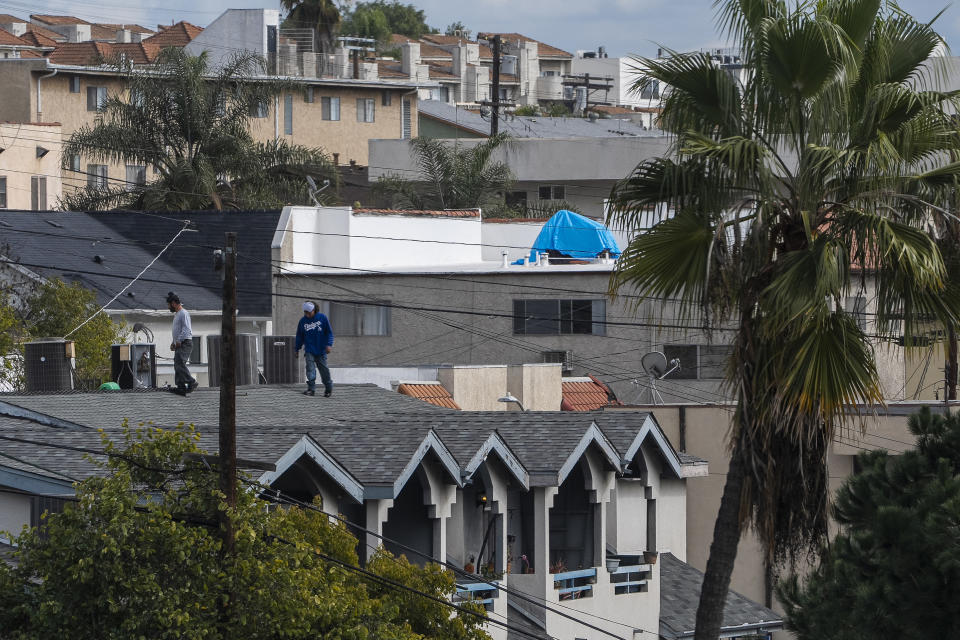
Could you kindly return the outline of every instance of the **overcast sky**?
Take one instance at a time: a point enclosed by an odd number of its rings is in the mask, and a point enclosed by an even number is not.
[[[472,31],[518,32],[573,53],[579,49],[592,50],[603,44],[611,57],[630,55],[655,55],[658,44],[681,51],[722,44],[714,27],[715,16],[711,0],[418,0],[412,3],[425,11],[429,25],[442,29],[459,19]],[[52,0],[0,0],[0,11],[26,17],[31,13],[71,14],[98,22],[137,22],[154,29],[157,23],[185,20],[204,26],[227,8],[279,8],[278,1],[248,0],[127,0],[86,1]],[[938,30],[960,56],[960,6],[948,6],[945,0],[901,0],[900,5],[920,20],[930,20],[943,8],[948,7],[937,23]]]

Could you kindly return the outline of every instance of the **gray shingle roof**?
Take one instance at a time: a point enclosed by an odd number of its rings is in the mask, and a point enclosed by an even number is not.
[[[279,211],[235,212],[178,212],[159,215],[142,212],[62,212],[0,211],[0,231],[10,245],[11,257],[27,265],[29,269],[46,277],[58,277],[68,282],[77,282],[95,291],[101,304],[106,303],[154,258],[183,225],[182,220],[191,220],[197,232],[184,233],[128,291],[110,306],[116,309],[166,309],[165,296],[172,289],[178,293],[187,308],[195,310],[221,310],[221,276],[213,270],[212,248],[223,246],[225,231],[238,231],[238,308],[242,316],[270,316],[272,312],[270,258],[272,237],[279,218]]]
[[[695,626],[696,612],[699,601],[703,573],[667,552],[659,555],[660,561],[660,636],[668,639],[692,637]],[[782,628],[783,624],[782,616],[732,590],[728,592],[724,612],[722,630],[724,634],[740,628],[746,636],[750,629],[761,627],[766,630],[774,630]]]

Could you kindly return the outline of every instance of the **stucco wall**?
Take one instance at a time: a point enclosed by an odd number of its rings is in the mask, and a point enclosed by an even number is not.
[[[0,492],[0,540],[9,539],[9,534],[13,536],[19,535],[23,527],[30,525],[31,509],[30,498],[20,494]]]
[[[206,50],[212,66],[219,67],[230,61],[238,50],[245,50],[266,57],[267,51],[267,25],[279,26],[279,11],[270,9],[229,9],[212,22],[184,48],[190,55],[198,55]]]
[[[61,195],[62,187],[60,166],[61,144],[61,126],[54,125],[0,123],[0,148],[5,149],[0,155],[0,177],[6,178],[6,208],[28,210],[32,208],[32,192],[31,181],[34,176],[46,178],[46,209],[54,209]],[[49,152],[42,157],[37,157],[41,147]]]

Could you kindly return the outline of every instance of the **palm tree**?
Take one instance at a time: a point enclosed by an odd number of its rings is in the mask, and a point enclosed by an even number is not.
[[[494,152],[509,141],[507,134],[499,134],[472,146],[453,144],[430,138],[416,138],[410,142],[420,176],[415,179],[394,175],[381,178],[374,187],[378,197],[386,200],[390,207],[405,209],[441,209],[474,208],[501,203],[505,192],[509,190],[513,182],[513,175],[507,163],[493,161]]]
[[[614,223],[635,229],[654,212],[661,220],[629,243],[611,280],[611,293],[630,287],[649,297],[678,298],[678,313],[708,327],[727,322],[736,331],[726,378],[737,405],[730,437],[730,461],[697,613],[696,640],[717,639],[742,527],[753,524],[772,567],[818,548],[827,532],[827,451],[835,430],[855,419],[857,408],[883,402],[871,339],[844,308],[843,296],[872,279],[875,286],[873,333],[882,339],[914,334],[924,316],[955,326],[960,304],[935,241],[926,233],[927,223],[947,214],[944,208],[960,174],[960,164],[949,160],[960,144],[954,123],[942,108],[956,97],[929,89],[936,76],[930,56],[942,41],[929,24],[919,23],[891,3],[874,0],[822,0],[794,4],[776,0],[724,0],[718,4],[721,27],[738,48],[746,72],[739,79],[704,54],[671,54],[668,58],[639,60],[648,78],[671,88],[664,100],[659,124],[675,137],[670,155],[644,161],[611,191]]]
[[[317,40],[319,51],[326,53],[333,53],[335,49],[335,38],[341,23],[342,17],[336,2],[332,0],[281,0],[281,5],[288,13],[284,24],[297,28],[309,28],[314,30]]]
[[[288,88],[286,84],[259,78],[256,82],[244,81],[252,75],[262,75],[262,59],[243,53],[216,70],[210,69],[206,53],[193,57],[180,49],[172,48],[163,51],[147,71],[125,66],[127,93],[108,96],[94,124],[77,129],[63,148],[64,169],[70,169],[71,158],[78,155],[96,162],[143,166],[142,183],[122,180],[103,185],[92,175],[87,188],[65,196],[60,204],[66,209],[89,210],[117,208],[140,209],[276,208],[288,204],[310,204],[306,176],[336,178],[331,162],[323,151],[279,141],[263,143],[253,140],[248,127],[251,112],[265,108],[274,97]],[[154,175],[146,181],[149,170]]]

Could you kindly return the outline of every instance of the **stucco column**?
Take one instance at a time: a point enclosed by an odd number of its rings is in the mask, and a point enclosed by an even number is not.
[[[534,488],[535,493],[534,498],[534,554],[533,565],[537,574],[545,576],[549,574],[549,553],[550,547],[549,524],[549,517],[554,499],[558,492],[558,487]]]
[[[455,484],[446,482],[442,471],[431,466],[422,466],[424,485],[424,501],[428,509],[428,515],[433,521],[433,551],[434,559],[440,562],[445,562],[447,554],[447,520],[451,516],[453,504],[456,500],[457,488]]]
[[[383,535],[383,526],[387,519],[388,515],[388,511],[393,505],[394,499],[371,499],[366,501],[366,528],[373,533],[365,533],[365,543],[362,555],[366,561],[370,560],[375,552],[382,544],[382,540],[373,534]]]

